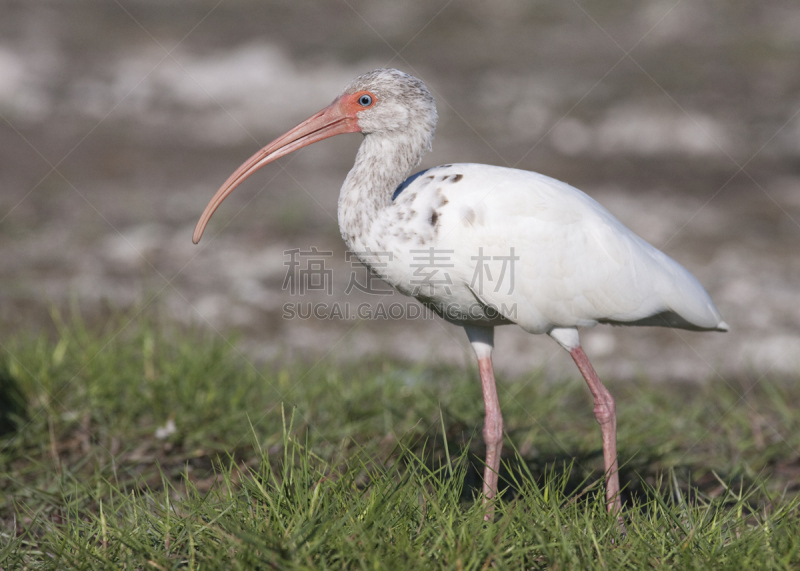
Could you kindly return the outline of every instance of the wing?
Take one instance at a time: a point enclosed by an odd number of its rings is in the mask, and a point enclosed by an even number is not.
[[[457,164],[429,169],[396,193],[395,200],[426,193],[436,222],[436,248],[454,251],[452,273],[483,303],[498,309],[504,316],[532,332],[543,333],[554,327],[590,326],[600,322],[631,325],[661,325],[691,329],[728,329],[706,291],[685,268],[634,234],[592,198],[563,182],[532,172],[477,164]]]

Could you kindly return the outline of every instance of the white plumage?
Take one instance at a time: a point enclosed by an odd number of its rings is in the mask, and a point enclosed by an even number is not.
[[[594,396],[594,412],[602,430],[608,510],[617,514],[621,508],[616,447],[615,401],[601,383],[580,345],[577,328],[606,323],[621,325],[655,325],[688,329],[725,331],[729,329],[700,283],[682,266],[634,234],[589,196],[566,184],[537,173],[480,164],[453,164],[432,168],[408,177],[432,143],[437,117],[433,99],[422,81],[398,70],[373,70],[355,79],[332,104],[260,150],[233,173],[210,202],[197,225],[193,239],[196,244],[215,209],[244,180],[261,167],[293,151],[333,135],[359,132],[365,135],[354,165],[342,187],[339,200],[339,225],[347,247],[384,280],[403,293],[414,296],[449,321],[464,326],[478,358],[486,411],[484,434],[487,452],[483,491],[487,500],[496,494],[502,444],[502,422],[491,363],[494,326],[513,323],[534,334],[547,333],[571,354]]]
[[[593,326],[599,322],[620,324],[665,325],[698,330],[727,330],[727,326],[700,283],[679,264],[634,234],[589,196],[567,184],[536,173],[481,164],[454,164],[427,170],[412,181],[378,216],[368,237],[358,243],[357,251],[389,249],[394,255],[387,268],[375,268],[388,283],[409,294],[415,290],[414,275],[408,266],[420,255],[411,253],[433,245],[437,251],[447,252],[453,267],[446,270],[454,284],[437,285],[427,302],[436,305],[444,315],[464,314],[463,321],[481,325],[481,321],[468,318],[478,313],[470,311],[479,301],[496,309],[516,307],[516,315],[503,315],[532,334],[546,333],[555,327]],[[519,258],[514,264],[516,273],[513,285],[501,283],[500,291],[485,287],[480,293],[471,288],[480,247],[487,258],[508,258],[511,247]],[[408,238],[388,242],[385,237],[397,224],[397,211],[413,211],[417,214],[401,221]],[[487,262],[491,275],[498,276],[502,270],[502,259]],[[430,223],[435,212],[436,223]]]

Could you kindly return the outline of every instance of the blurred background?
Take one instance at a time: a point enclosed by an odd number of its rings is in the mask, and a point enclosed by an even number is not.
[[[329,103],[355,75],[381,66],[395,67],[423,78],[435,96],[440,116],[434,148],[419,168],[454,162],[482,162],[537,171],[575,185],[602,203],[626,225],[688,268],[706,286],[732,330],[726,334],[601,327],[583,333],[584,344],[601,376],[663,380],[797,375],[800,365],[800,7],[788,0],[633,1],[419,0],[246,1],[86,0],[80,2],[0,0],[0,337],[53,328],[49,310],[76,305],[87,320],[100,322],[109,312],[132,309],[205,328],[223,335],[238,332],[243,353],[255,360],[389,357],[420,362],[472,363],[463,331],[440,320],[283,319],[286,302],[331,300],[318,292],[300,299],[283,290],[288,249],[330,251],[334,300],[375,303],[389,300],[344,293],[352,270],[335,222],[338,192],[362,137],[355,135],[326,141],[268,166],[237,190],[217,213],[199,247],[191,244],[193,226],[211,196],[232,171],[261,146]],[[508,376],[542,370],[551,378],[577,374],[567,354],[549,339],[504,326],[497,333],[496,366]]]

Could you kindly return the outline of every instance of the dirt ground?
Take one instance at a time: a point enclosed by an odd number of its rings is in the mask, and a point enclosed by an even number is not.
[[[397,67],[424,79],[436,97],[440,118],[434,149],[419,168],[454,162],[481,162],[534,170],[573,184],[597,199],[629,227],[687,267],[705,285],[732,330],[726,334],[602,327],[583,332],[584,345],[602,376],[655,379],[757,378],[800,371],[800,8],[788,1],[633,2],[436,0],[399,3],[390,0],[153,2],[149,0],[2,1],[0,13],[0,337],[50,327],[49,309],[76,303],[91,320],[114,308],[138,307],[222,333],[239,332],[242,351],[255,359],[391,356],[416,362],[472,363],[463,331],[438,319],[286,319],[286,303],[368,304],[372,311],[411,299],[346,291],[355,267],[347,260],[335,220],[338,191],[361,139],[356,135],[329,140],[268,166],[235,192],[216,214],[200,246],[191,245],[191,232],[207,201],[228,175],[255,150],[331,101],[354,75],[378,67]],[[550,378],[576,374],[567,355],[550,340],[508,326],[498,330],[496,363],[507,375],[544,370]],[[291,294],[286,286],[287,250],[322,251],[332,290]]]

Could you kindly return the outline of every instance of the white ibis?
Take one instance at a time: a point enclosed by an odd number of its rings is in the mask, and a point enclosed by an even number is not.
[[[594,400],[594,413],[602,432],[608,511],[618,514],[621,508],[617,458],[615,401],[598,377],[579,343],[578,328],[599,324],[664,326],[699,331],[725,331],[729,329],[704,288],[686,269],[630,231],[598,203],[572,186],[534,172],[477,164],[449,164],[409,176],[431,145],[438,117],[433,98],[421,80],[395,69],[379,69],[356,77],[331,104],[254,154],[229,177],[207,206],[196,227],[192,241],[198,243],[213,212],[236,187],[261,167],[291,152],[334,135],[359,132],[365,136],[339,194],[338,219],[346,246],[371,270],[402,293],[413,296],[448,321],[464,327],[477,357],[485,405],[484,435],[486,450],[483,491],[485,501],[496,495],[504,427],[491,362],[494,326],[515,323],[532,334],[546,333],[569,352],[586,381]]]

